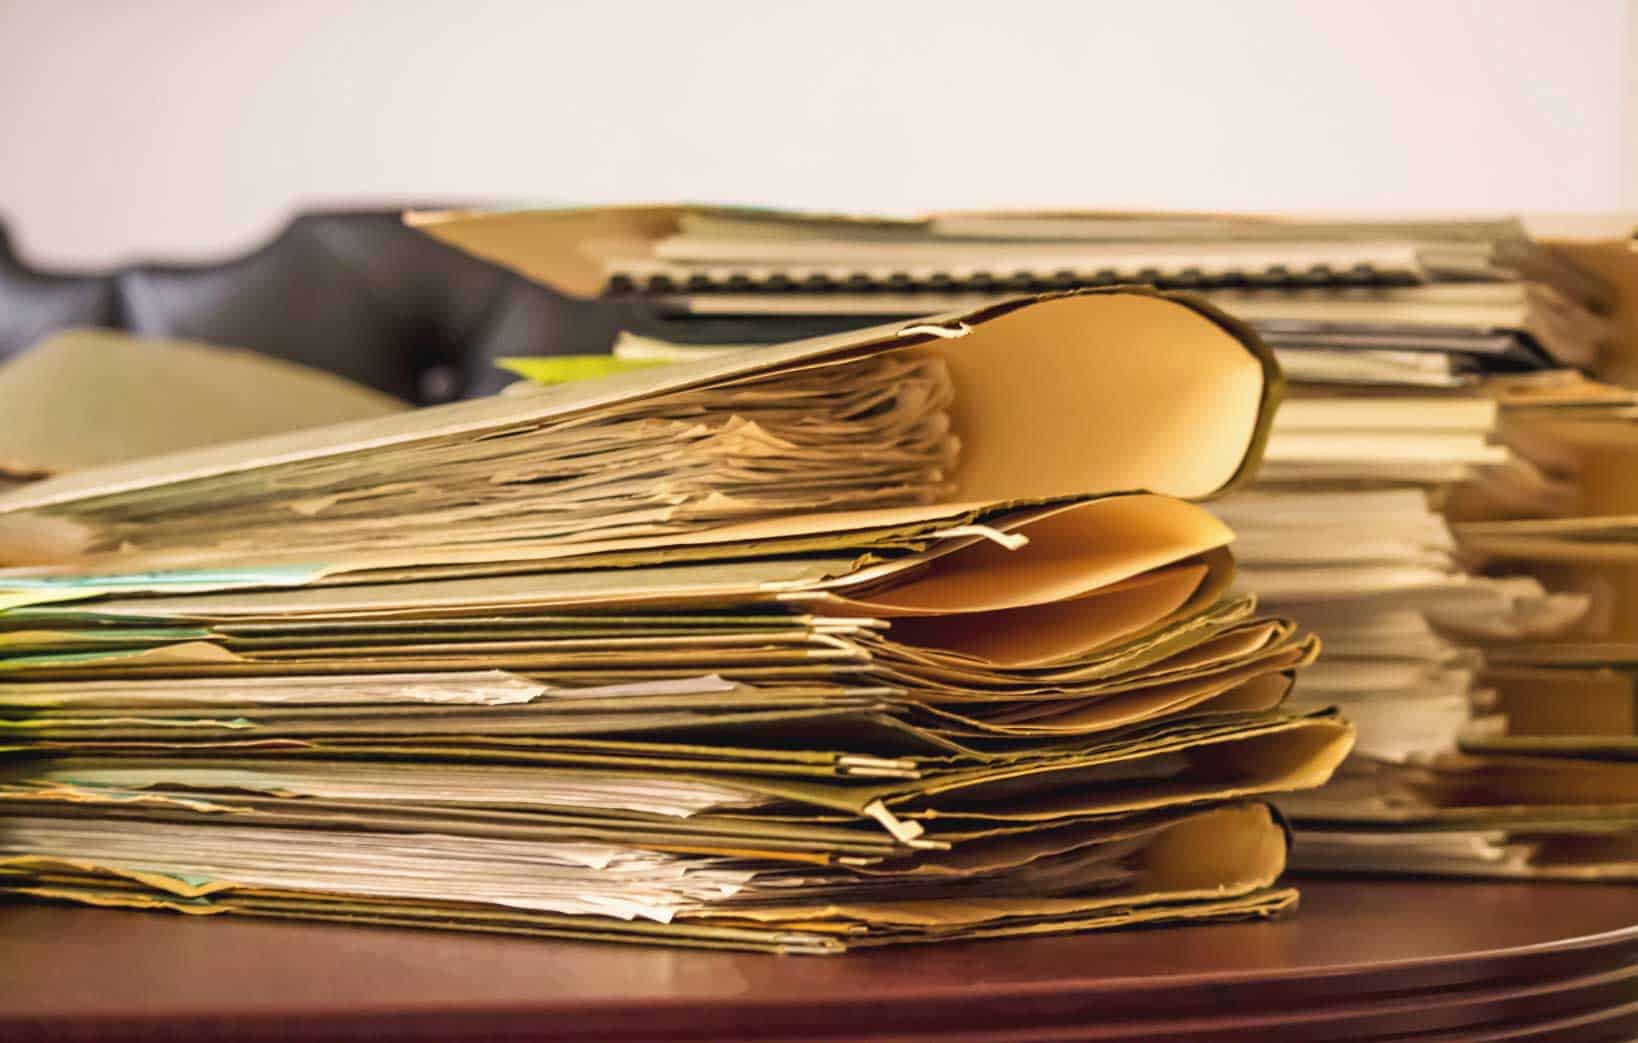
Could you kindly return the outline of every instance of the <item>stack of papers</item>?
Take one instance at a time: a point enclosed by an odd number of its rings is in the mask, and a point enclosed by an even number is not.
[[[114,905],[815,953],[871,946],[1277,914],[1297,898],[1279,883],[1288,836],[1265,798],[1323,784],[1351,748],[1352,729],[1330,708],[1286,703],[1296,673],[1316,656],[1314,637],[1235,590],[1229,528],[1184,498],[1212,496],[1256,465],[1279,380],[1256,337],[1209,306],[1140,290],[1052,295],[854,333],[68,476],[0,497],[0,628],[0,724],[7,737],[0,885],[15,894]]]
[[[636,332],[690,345],[763,342],[963,307],[1009,292],[1141,282],[1196,290],[1252,324],[1276,350],[1291,379],[1343,385],[1458,387],[1484,372],[1591,365],[1614,330],[1603,314],[1608,292],[1599,280],[1529,238],[1518,220],[1340,222],[1212,215],[965,213],[906,219],[844,217],[716,207],[627,207],[516,213],[411,215],[431,234],[572,294],[634,297],[652,304],[653,318]]]
[[[1551,635],[1577,623],[1586,610],[1584,598],[1550,594],[1533,578],[1477,576],[1460,554],[1439,507],[1459,483],[1482,487],[1487,476],[1517,461],[1509,449],[1495,442],[1500,410],[1495,400],[1475,394],[1433,396],[1359,391],[1334,396],[1303,387],[1277,418],[1265,465],[1251,490],[1227,497],[1217,509],[1240,535],[1241,586],[1258,590],[1265,604],[1310,626],[1326,641],[1328,654],[1305,685],[1305,697],[1343,705],[1360,728],[1360,742],[1349,771],[1380,775],[1452,749],[1486,699],[1476,680],[1483,661],[1473,636],[1499,631],[1507,637]]]
[[[1455,521],[1444,550],[1463,571],[1464,601],[1439,598],[1421,612],[1435,642],[1464,646],[1442,694],[1435,680],[1424,683],[1425,698],[1365,703],[1335,696],[1360,723],[1360,752],[1325,790],[1283,801],[1306,838],[1294,861],[1306,869],[1499,877],[1638,880],[1638,777],[1623,760],[1631,760],[1630,692],[1623,674],[1630,647],[1606,638],[1631,627],[1632,518],[1621,516],[1574,516],[1600,497],[1586,470],[1631,466],[1618,447],[1631,444],[1632,393],[1561,371],[1492,379],[1485,388],[1497,404],[1497,439],[1516,449],[1512,470],[1497,469],[1448,493],[1443,507]],[[1327,634],[1324,622],[1291,606],[1275,605]],[[1329,680],[1322,674],[1308,691],[1320,696]],[[1399,759],[1383,741],[1405,739]],[[1486,591],[1500,598],[1487,606],[1475,596]],[[1624,475],[1614,489],[1631,486]]]
[[[1462,726],[1458,753],[1443,754],[1373,788],[1345,779],[1328,788],[1332,795],[1355,789],[1353,803],[1294,797],[1292,809],[1325,820],[1324,831],[1308,830],[1298,861],[1313,868],[1356,868],[1454,875],[1638,880],[1638,690],[1638,646],[1607,635],[1631,632],[1630,597],[1618,587],[1638,558],[1638,523],[1628,515],[1457,523],[1453,528],[1467,561],[1485,569],[1534,572],[1561,586],[1585,591],[1595,609],[1569,634],[1495,630],[1473,636],[1487,645],[1478,678],[1487,712]],[[1576,419],[1546,419],[1547,426],[1573,425],[1583,433],[1602,427],[1605,440],[1617,438],[1627,407],[1579,409]]]
[[[1303,865],[1379,870],[1393,845],[1352,847],[1326,830],[1365,819],[1398,830],[1431,764],[1452,764],[1463,738],[1496,732],[1502,720],[1485,674],[1484,644],[1552,639],[1583,623],[1591,599],[1579,593],[1549,593],[1557,578],[1480,573],[1454,540],[1445,518],[1548,517],[1573,509],[1578,493],[1558,442],[1528,433],[1508,416],[1584,417],[1587,410],[1630,408],[1630,399],[1561,367],[1591,367],[1614,335],[1605,283],[1529,237],[1518,220],[1348,222],[1192,215],[967,212],[904,220],[691,207],[654,207],[504,214],[420,215],[433,235],[576,294],[633,298],[648,305],[647,319],[615,344],[614,355],[635,364],[724,355],[796,331],[834,330],[914,313],[920,301],[950,306],[1014,288],[1128,281],[1187,288],[1250,325],[1273,347],[1290,385],[1255,483],[1213,505],[1236,531],[1240,573],[1232,590],[1318,634],[1327,647],[1291,706],[1340,706],[1359,729],[1358,749],[1330,788],[1282,804],[1315,841],[1297,848]]]

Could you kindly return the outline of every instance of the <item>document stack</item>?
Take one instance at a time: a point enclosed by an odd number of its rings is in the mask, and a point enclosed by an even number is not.
[[[1582,513],[1573,516],[1461,522],[1452,525],[1464,560],[1482,571],[1530,574],[1559,589],[1578,592],[1592,607],[1568,633],[1483,633],[1487,645],[1479,683],[1491,697],[1490,713],[1463,728],[1459,754],[1442,756],[1421,767],[1390,805],[1403,825],[1398,844],[1357,822],[1316,839],[1305,858],[1389,869],[1469,875],[1638,880],[1638,703],[1632,681],[1638,665],[1638,583],[1638,527],[1630,514]],[[1510,414],[1512,435],[1533,446],[1547,447],[1577,483],[1577,512],[1631,510],[1633,451],[1638,444],[1631,393],[1605,388],[1603,403],[1590,402],[1583,387],[1576,407],[1520,403]]]
[[[1351,748],[1351,728],[1331,709],[1282,705],[1316,640],[1234,589],[1229,528],[1188,500],[1213,495],[1256,466],[1278,391],[1278,373],[1255,335],[1209,306],[1153,291],[1090,291],[1017,298],[963,313],[75,473],[0,496],[0,719],[7,741],[0,887],[19,895],[104,905],[810,953],[869,946],[1275,915],[1291,907],[1284,824],[1264,799],[1324,783]]]
[[[1099,285],[1144,284],[1199,291],[1258,330],[1294,382],[1441,389],[1469,386],[1477,373],[1590,366],[1610,332],[1602,281],[1529,238],[1518,220],[1329,222],[1198,215],[975,213],[908,219],[838,217],[722,207],[654,206],[501,213],[423,213],[408,218],[430,234],[578,297],[605,296],[642,305],[632,310],[634,332],[690,345],[761,343],[973,306],[1002,294]]]
[[[1239,592],[1256,591],[1265,607],[1316,632],[1327,646],[1291,706],[1340,706],[1359,729],[1358,748],[1331,786],[1280,801],[1301,828],[1296,864],[1319,869],[1546,872],[1548,861],[1485,835],[1483,859],[1473,857],[1472,823],[1587,822],[1604,831],[1638,795],[1632,783],[1609,783],[1577,807],[1500,807],[1466,783],[1475,762],[1456,753],[1463,743],[1498,771],[1488,740],[1504,729],[1509,688],[1498,696],[1481,647],[1562,637],[1582,623],[1589,599],[1505,566],[1477,574],[1453,538],[1446,519],[1544,518],[1575,511],[1579,493],[1560,441],[1507,419],[1543,412],[1565,417],[1612,407],[1610,389],[1581,378],[1614,336],[1605,281],[1528,236],[1517,220],[1350,222],[1179,215],[966,213],[894,221],[691,206],[423,217],[428,232],[572,293],[620,299],[633,317],[614,354],[637,364],[713,355],[793,335],[845,329],[942,307],[971,306],[1002,291],[1134,282],[1187,289],[1247,322],[1273,347],[1290,383],[1255,484],[1212,505],[1238,533]],[[1606,874],[1638,871],[1638,857],[1582,848],[1551,872]]]

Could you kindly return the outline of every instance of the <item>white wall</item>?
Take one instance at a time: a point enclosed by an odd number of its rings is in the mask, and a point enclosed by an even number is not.
[[[0,208],[25,254],[42,263],[105,263],[138,255],[207,256],[254,243],[301,205],[412,200],[583,201],[690,199],[881,211],[993,204],[1294,209],[1588,210],[1637,205],[1633,142],[1623,140],[1630,7],[1626,0],[1188,0],[1104,2],[826,0],[815,2],[462,0],[458,2],[0,0]]]

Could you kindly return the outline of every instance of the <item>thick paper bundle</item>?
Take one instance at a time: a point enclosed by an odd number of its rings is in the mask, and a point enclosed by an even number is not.
[[[10,822],[0,841],[6,887],[26,895],[197,912],[314,917],[798,952],[1278,913],[1296,899],[1276,882],[1285,860],[1285,828],[1261,798],[1324,782],[1351,745],[1351,729],[1328,710],[1282,708],[1295,673],[1315,656],[1315,641],[1231,588],[1230,531],[1182,496],[1212,495],[1255,464],[1278,379],[1256,339],[1209,307],[1148,292],[1096,292],[1011,301],[974,312],[584,383],[43,483],[0,499],[0,530],[42,562],[0,575],[0,704],[15,757],[0,791]]]
[[[1616,331],[1602,313],[1609,289],[1599,278],[1532,239],[1518,219],[1349,221],[1201,214],[970,212],[903,218],[850,217],[706,206],[638,206],[520,212],[411,214],[409,220],[440,239],[577,296],[633,296],[653,303],[658,321],[641,331],[689,343],[777,341],[797,330],[838,329],[896,317],[974,306],[1001,293],[1138,282],[1198,290],[1254,326],[1277,351],[1292,378],[1319,382],[1458,387],[1478,372],[1592,364]]]
[[[1498,401],[1498,439],[1515,450],[1523,467],[1456,489],[1446,503],[1458,562],[1477,575],[1499,577],[1525,599],[1501,611],[1442,609],[1429,614],[1439,631],[1476,649],[1466,665],[1475,685],[1472,711],[1464,718],[1451,710],[1449,747],[1392,769],[1342,773],[1324,793],[1286,801],[1308,839],[1296,861],[1307,868],[1483,876],[1610,880],[1638,880],[1638,778],[1619,763],[1630,740],[1623,639],[1632,633],[1633,587],[1629,580],[1631,495],[1632,393],[1567,371],[1490,378],[1486,390]],[[1542,586],[1560,593],[1539,597]]]
[[[1554,515],[1577,509],[1574,468],[1535,420],[1584,425],[1590,409],[1631,410],[1630,396],[1554,366],[1591,367],[1616,343],[1610,283],[1532,238],[1518,220],[1346,221],[1193,214],[961,213],[910,219],[853,218],[702,207],[650,207],[501,214],[431,214],[416,218],[432,234],[575,294],[617,296],[649,306],[613,351],[634,364],[732,351],[801,331],[843,329],[930,307],[969,303],[1008,289],[1131,281],[1188,287],[1252,326],[1274,350],[1293,387],[1276,420],[1256,483],[1216,503],[1215,510],[1238,532],[1239,592],[1256,592],[1264,608],[1319,633],[1327,654],[1306,676],[1293,708],[1341,707],[1359,729],[1358,747],[1331,787],[1282,803],[1314,841],[1298,847],[1297,860],[1312,868],[1477,871],[1471,840],[1413,832],[1433,803],[1477,799],[1471,787],[1435,785],[1445,769],[1470,769],[1458,754],[1503,726],[1480,645],[1562,635],[1583,620],[1589,599],[1580,592],[1549,593],[1562,576],[1480,575],[1452,537],[1443,514],[1462,519]],[[1557,857],[1610,874],[1614,855],[1570,844]],[[1489,861],[1520,866],[1516,847]]]
[[[1630,765],[1638,746],[1638,707],[1632,681],[1638,653],[1625,636],[1632,633],[1630,593],[1618,584],[1635,559],[1633,519],[1622,515],[1474,521],[1454,525],[1457,543],[1469,563],[1488,570],[1531,573],[1554,585],[1582,592],[1593,610],[1569,632],[1477,627],[1473,636],[1487,646],[1477,680],[1487,694],[1484,715],[1462,726],[1455,751],[1372,787],[1344,782],[1335,791],[1355,793],[1354,803],[1296,798],[1293,808],[1324,824],[1301,858],[1314,866],[1358,865],[1394,872],[1631,881],[1638,878],[1638,777]],[[1539,445],[1555,441],[1573,473],[1582,454],[1630,445],[1630,400],[1569,408],[1531,408],[1513,419]]]

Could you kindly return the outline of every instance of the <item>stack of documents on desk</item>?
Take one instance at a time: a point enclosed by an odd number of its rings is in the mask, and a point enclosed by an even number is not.
[[[1554,638],[1583,622],[1590,599],[1514,569],[1480,570],[1449,529],[1445,512],[1550,514],[1574,503],[1576,494],[1543,439],[1511,439],[1519,413],[1578,411],[1608,390],[1565,370],[1497,378],[1472,388],[1437,390],[1416,386],[1296,384],[1271,436],[1267,463],[1251,490],[1225,498],[1218,512],[1240,535],[1241,584],[1262,594],[1265,606],[1314,630],[1327,644],[1326,660],[1306,677],[1302,700],[1341,707],[1360,730],[1355,753],[1325,789],[1281,802],[1304,837],[1294,861],[1308,870],[1615,876],[1616,870],[1577,839],[1568,848],[1547,834],[1514,835],[1503,827],[1507,819],[1540,829],[1542,821],[1563,821],[1577,838],[1586,812],[1537,807],[1522,813],[1467,806],[1481,801],[1478,789],[1445,783],[1475,771],[1463,744],[1504,727],[1486,660],[1488,646]],[[1594,815],[1591,827],[1608,833],[1611,819]]]
[[[1352,805],[1293,797],[1295,807],[1327,822],[1323,833],[1311,832],[1298,860],[1312,868],[1358,868],[1465,875],[1638,880],[1638,718],[1638,648],[1629,642],[1576,640],[1534,641],[1517,634],[1491,637],[1477,681],[1489,695],[1486,714],[1462,727],[1458,752],[1440,756],[1371,790],[1361,784]],[[1638,559],[1638,530],[1630,517],[1601,517],[1466,523],[1453,527],[1468,560],[1490,567],[1539,570],[1566,583],[1579,570],[1607,565],[1627,567]],[[1611,604],[1596,608],[1593,628],[1611,628]],[[1351,784],[1345,780],[1327,789],[1338,794]]]
[[[1474,714],[1463,722],[1452,704],[1450,749],[1399,765],[1354,761],[1323,792],[1289,798],[1285,808],[1303,823],[1305,842],[1296,861],[1306,868],[1485,876],[1638,880],[1638,775],[1633,772],[1632,646],[1618,641],[1587,639],[1632,627],[1630,587],[1622,588],[1638,555],[1632,517],[1569,517],[1459,521],[1451,526],[1458,557],[1465,567],[1489,575],[1514,577],[1501,582],[1521,592],[1541,583],[1566,592],[1535,602],[1537,612],[1512,611],[1486,622],[1474,607],[1431,614],[1442,631],[1473,643]],[[1574,479],[1585,449],[1619,445],[1630,425],[1631,393],[1579,379],[1532,380],[1506,381],[1491,389],[1502,404],[1505,435]],[[1571,511],[1583,494],[1572,485]],[[1373,727],[1361,719],[1362,736]]]
[[[1497,726],[1478,643],[1547,638],[1577,623],[1587,599],[1551,593],[1534,578],[1477,576],[1459,554],[1442,512],[1455,503],[1467,517],[1559,514],[1574,500],[1574,488],[1539,455],[1542,443],[1507,440],[1503,412],[1520,403],[1574,413],[1594,391],[1561,367],[1591,367],[1612,335],[1607,286],[1526,234],[1519,221],[1344,222],[1195,215],[949,213],[910,220],[831,217],[693,206],[417,217],[429,233],[574,294],[617,297],[644,310],[613,352],[634,364],[715,355],[805,332],[847,328],[1019,288],[1131,281],[1187,288],[1248,323],[1273,347],[1291,385],[1254,485],[1213,505],[1238,534],[1239,593],[1255,592],[1265,608],[1319,634],[1327,647],[1292,705],[1342,707],[1359,728],[1358,750],[1332,788],[1287,806],[1309,835],[1341,815],[1374,814],[1432,761],[1454,755],[1461,737]],[[1324,837],[1297,852],[1325,852]],[[1505,392],[1489,382],[1507,373]]]
[[[1502,438],[1523,450],[1570,493],[1559,503],[1528,506],[1491,495],[1474,499],[1468,486],[1451,505],[1455,548],[1464,567],[1489,576],[1521,576],[1567,593],[1550,597],[1567,611],[1577,599],[1588,606],[1582,618],[1500,617],[1483,626],[1473,611],[1436,617],[1444,633],[1466,623],[1462,638],[1475,646],[1476,715],[1458,730],[1453,749],[1394,772],[1341,776],[1320,795],[1291,798],[1287,808],[1306,823],[1299,863],[1311,867],[1468,875],[1638,879],[1638,779],[1627,770],[1631,757],[1630,646],[1620,639],[1633,631],[1632,569],[1638,535],[1629,516],[1582,516],[1581,511],[1611,507],[1603,498],[1630,488],[1633,393],[1562,372],[1492,379],[1488,389],[1500,404]]]
[[[0,717],[9,741],[0,881],[15,893],[111,905],[434,926],[794,952],[1276,914],[1296,899],[1278,883],[1288,838],[1264,797],[1322,784],[1351,747],[1351,729],[1331,709],[1283,705],[1316,641],[1232,589],[1231,531],[1185,497],[1210,496],[1256,463],[1278,379],[1256,338],[1208,307],[1143,291],[1059,294],[869,331],[57,479],[0,498],[0,546],[35,562],[0,573]]]

